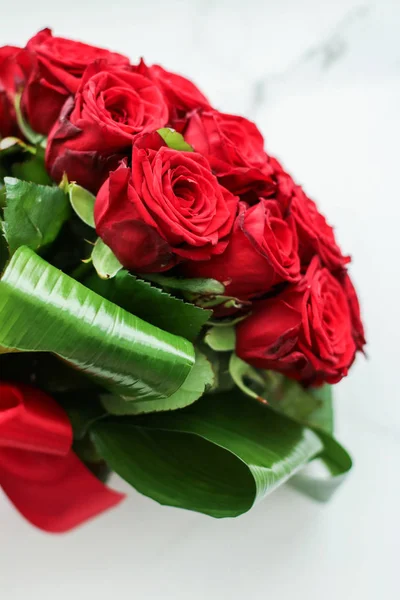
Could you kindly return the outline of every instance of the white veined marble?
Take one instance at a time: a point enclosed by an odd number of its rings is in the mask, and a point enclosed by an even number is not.
[[[337,0],[331,3],[320,0],[146,0],[43,2],[2,0],[0,43],[23,44],[37,29],[51,25],[58,34],[78,38],[163,64],[193,78],[221,110],[241,113],[256,120],[266,136],[267,149],[276,154],[333,222],[343,248],[354,256],[351,272],[359,290],[367,328],[369,361],[360,357],[350,376],[337,387],[337,435],[355,457],[354,473],[328,505],[316,504],[286,485],[253,510],[238,520],[217,521],[197,514],[162,507],[130,490],[128,500],[120,507],[68,536],[54,537],[39,533],[22,520],[4,497],[0,497],[0,593],[3,600],[91,599],[190,600],[257,599],[392,600],[398,589],[399,526],[400,398],[399,369],[400,273],[400,4],[399,0]]]

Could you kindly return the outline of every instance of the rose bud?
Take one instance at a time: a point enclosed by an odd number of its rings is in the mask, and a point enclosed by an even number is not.
[[[208,162],[198,154],[190,152],[179,152],[163,146],[156,150],[133,147],[131,168],[122,165],[109,176],[97,195],[94,213],[97,233],[112,250],[124,267],[133,271],[154,272],[166,270],[182,260],[204,260],[224,251],[227,245],[237,208],[237,199],[220,185],[211,172]]]
[[[158,87],[148,78],[125,69],[109,66],[103,61],[96,61],[87,68],[74,100],[66,103],[59,121],[54,126],[49,136],[46,157],[46,165],[53,178],[58,182],[65,172],[70,180],[74,180],[87,189],[97,192],[111,170],[115,169],[122,158],[130,154],[133,141],[140,134],[145,134],[164,127],[168,118],[168,108]]]
[[[240,358],[258,368],[278,371],[307,385],[319,385],[325,382],[336,383],[347,375],[349,368],[353,362],[359,342],[355,337],[356,320],[352,312],[355,308],[354,300],[351,309],[346,291],[341,282],[332,275],[327,268],[321,266],[319,257],[315,256],[312,260],[304,278],[299,284],[289,287],[280,294],[254,304],[252,314],[242,322],[238,324],[236,352]]]
[[[293,219],[290,213],[283,211],[281,205],[275,200],[269,200],[261,199],[259,203],[250,207],[244,202],[240,203],[239,214],[236,219],[230,241],[224,253],[213,257],[208,261],[198,263],[190,262],[183,266],[183,271],[186,277],[199,277],[212,278],[220,281],[226,285],[226,295],[235,297],[241,300],[247,300],[268,292],[273,286],[284,281],[295,282],[300,279],[300,263],[298,255],[298,245],[297,236]]]
[[[135,69],[140,73],[152,79],[161,89],[169,109],[169,119],[168,124],[177,130],[181,131],[186,121],[186,116],[188,112],[202,108],[211,108],[208,100],[203,94],[191,81],[180,75],[167,71],[158,65],[147,66],[142,59],[139,64]]]
[[[195,151],[207,157],[214,172],[222,184],[234,193],[242,195],[250,191],[254,192],[259,196],[269,195],[275,184],[271,178],[275,169],[269,164],[268,157],[264,150],[264,140],[256,125],[243,117],[221,113],[215,110],[196,111],[189,117],[184,132],[185,140],[193,147]]]
[[[0,136],[5,137],[19,134],[14,107],[15,99],[15,95],[25,82],[25,72],[29,67],[29,60],[24,51],[18,47],[8,46],[4,46],[0,48]]]
[[[53,36],[50,29],[44,29],[28,41],[26,48],[31,53],[34,63],[34,67],[23,94],[22,101],[23,110],[32,128],[39,133],[47,134],[57,119],[66,100],[69,96],[75,94],[79,86],[81,77],[89,64],[97,59],[106,59],[109,65],[129,66],[129,59],[123,55],[68,39]]]

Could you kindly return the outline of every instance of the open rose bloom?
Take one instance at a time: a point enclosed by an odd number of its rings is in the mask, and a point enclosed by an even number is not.
[[[123,496],[107,484],[111,472],[117,473],[139,491],[161,503],[223,517],[239,516],[289,478],[308,494],[325,501],[351,468],[351,459],[333,435],[332,386],[345,377],[366,343],[358,300],[349,270],[350,258],[339,246],[334,230],[316,204],[271,154],[257,125],[245,118],[219,111],[189,79],[142,60],[135,65],[123,54],[54,36],[48,28],[33,36],[22,49],[11,45],[0,48],[0,270],[0,486],[21,513],[34,525],[52,532],[66,531],[120,502]],[[308,466],[316,460],[325,467],[325,477],[315,479]]]

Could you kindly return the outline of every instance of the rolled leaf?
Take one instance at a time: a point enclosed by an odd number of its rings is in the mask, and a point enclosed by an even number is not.
[[[194,510],[216,517],[234,517],[248,511],[252,505],[284,482],[322,450],[323,446],[320,438],[311,430],[287,419],[244,396],[237,390],[223,394],[207,395],[189,407],[172,413],[159,413],[147,416],[104,419],[93,424],[90,431],[99,453],[113,469],[139,491],[163,504]]]
[[[15,254],[7,267],[0,283],[0,347],[3,352],[25,351],[40,352],[52,352],[92,378],[112,393],[123,396],[126,400],[158,400],[168,398],[181,387],[189,374],[194,363],[194,349],[191,343],[185,339],[166,332],[145,322],[103,298],[49,264],[26,247],[21,247]]]

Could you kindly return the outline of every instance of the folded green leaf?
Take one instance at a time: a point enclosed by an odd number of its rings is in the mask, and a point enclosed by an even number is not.
[[[322,432],[317,432],[324,444],[324,449],[319,458],[315,459],[294,477],[291,481],[292,485],[304,493],[323,503],[330,499],[333,494],[346,478],[352,467],[352,459],[345,449],[331,436]]]
[[[86,285],[102,296],[110,300],[119,306],[148,322],[174,334],[182,336],[190,340],[195,340],[212,313],[204,310],[170,295],[159,288],[152,286],[149,282],[139,279],[125,270],[121,270],[114,278],[108,280],[100,279],[95,273],[85,280]]]
[[[129,400],[161,400],[170,396],[180,388],[187,378],[194,363],[194,348],[189,341],[156,328],[101,297],[46,262],[25,246],[15,253],[0,282],[0,346],[5,352],[18,351],[51,352],[59,356],[92,378],[113,394],[120,395]]]
[[[173,394],[168,398],[164,400],[137,401],[133,403],[127,403],[122,398],[115,396],[102,396],[101,400],[104,407],[109,413],[116,415],[128,415],[179,409],[188,406],[197,400],[202,396],[206,389],[212,386],[214,382],[214,373],[210,363],[203,354],[196,350],[196,362],[189,375],[181,387]]]
[[[63,192],[57,187],[46,186],[19,180],[11,177],[5,177],[6,195],[6,206],[4,210],[4,219],[3,228],[11,255],[21,246],[25,245],[36,251],[40,251],[55,240],[63,224],[70,217],[70,209],[67,198]]]
[[[230,373],[238,387],[247,395],[267,404],[275,411],[301,424],[307,425],[317,433],[324,444],[324,448],[319,457],[291,480],[298,489],[318,500],[327,501],[345,478],[352,466],[351,458],[345,449],[332,437],[333,427],[332,388],[328,384],[317,388],[306,388],[276,372],[257,370],[233,354],[230,360]]]
[[[248,399],[237,391],[205,396],[194,404],[182,410],[139,417],[109,418],[94,423],[91,428],[91,435],[98,450],[110,467],[142,493],[161,503],[197,511],[216,517],[234,517],[248,511],[254,503],[279,486],[322,450],[322,443],[319,437],[309,429],[290,421],[259,404]]]
[[[122,268],[122,266],[110,248],[103,242],[101,238],[98,238],[94,246],[91,256],[94,268],[95,268],[100,278],[107,279],[113,278]]]

